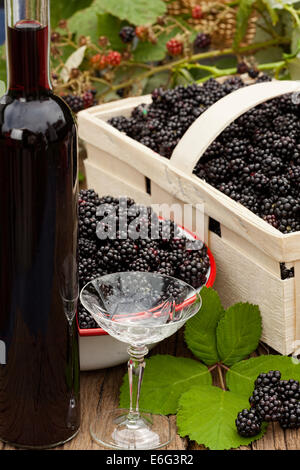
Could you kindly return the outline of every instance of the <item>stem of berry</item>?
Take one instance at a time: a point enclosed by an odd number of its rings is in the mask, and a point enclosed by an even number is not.
[[[290,39],[285,37],[278,37],[280,38],[272,39],[267,41],[249,45],[237,49],[231,48],[220,50],[216,50],[199,53],[174,61],[152,68],[131,79],[112,86],[108,81],[109,90],[105,91],[102,95],[103,96],[112,91],[117,91],[123,88],[129,87],[137,82],[150,77],[157,73],[170,70],[170,71],[179,66],[189,63],[197,62],[197,61],[208,58],[213,58],[225,55],[236,54],[242,54],[281,44],[286,44],[290,43]],[[219,76],[224,74],[224,70],[214,68],[218,71]],[[98,81],[97,77],[91,77],[91,81]],[[139,66],[138,62],[135,66]],[[272,69],[270,65],[268,69]]]

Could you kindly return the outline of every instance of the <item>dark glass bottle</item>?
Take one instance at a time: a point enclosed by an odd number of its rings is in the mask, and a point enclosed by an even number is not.
[[[6,23],[8,64],[8,91],[0,100],[0,439],[18,446],[44,448],[70,440],[78,432],[80,421],[79,380],[79,355],[75,316],[78,298],[76,254],[77,250],[77,129],[72,113],[66,104],[52,92],[49,77],[49,0],[6,0]]]

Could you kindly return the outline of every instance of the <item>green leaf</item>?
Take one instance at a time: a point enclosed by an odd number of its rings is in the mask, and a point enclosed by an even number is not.
[[[216,330],[218,323],[224,314],[224,310],[217,292],[211,288],[202,287],[204,288],[201,290],[202,306],[198,313],[186,323],[184,336],[188,347],[198,359],[202,360],[205,364],[210,365],[214,364],[220,360],[217,348],[216,334]]]
[[[153,24],[156,20],[158,16],[165,14],[166,10],[166,3],[162,0],[133,0],[101,0],[101,5],[104,10],[109,13],[123,20],[126,20],[131,23],[135,25]]]
[[[299,53],[300,49],[300,27],[297,27],[293,29],[292,34],[291,53],[295,54]]]
[[[148,79],[143,91],[143,94],[148,94],[152,93],[154,89],[161,87],[167,87],[170,79],[170,71],[163,71],[152,76]]]
[[[240,0],[236,18],[236,31],[234,41],[234,47],[238,47],[238,46],[245,35],[248,27],[248,21],[251,14],[253,5],[255,1],[256,0]]]
[[[270,370],[280,370],[282,374],[282,379],[286,380],[292,378],[300,381],[300,362],[288,356],[270,355],[263,355],[258,357],[248,359],[234,365],[226,374],[226,383],[229,389],[233,392],[244,395],[249,397],[252,394],[255,380],[260,373],[266,373]]]
[[[153,44],[149,42],[144,42],[140,41],[137,46],[134,52],[134,60],[138,62],[145,62],[160,61],[164,59],[167,53],[166,44],[170,39],[180,32],[180,28],[175,28],[170,32],[159,35],[157,43]]]
[[[51,23],[53,28],[56,27],[60,19],[67,19],[73,15],[76,11],[84,9],[90,6],[93,0],[68,0],[67,2],[60,0],[51,0]]]
[[[211,384],[211,375],[208,371],[207,367],[195,360],[181,357],[175,357],[168,355],[156,355],[146,361],[146,368],[144,376],[140,401],[140,408],[154,413],[167,415],[176,413],[178,405],[178,400],[183,392],[193,386],[200,384]],[[127,408],[129,403],[128,373],[124,377],[120,397],[120,407]]]
[[[102,7],[102,0],[94,0],[90,7],[83,10],[77,12],[69,19],[68,23],[70,31],[79,35],[89,36],[94,43],[96,43],[99,36],[98,31],[98,14],[105,13]]]
[[[98,14],[98,27],[97,36],[106,36],[109,40],[112,48],[116,50],[120,51],[124,50],[126,46],[121,40],[119,36],[119,33],[122,26],[122,21],[119,19],[113,16],[108,13],[104,13],[102,14]]]
[[[248,303],[237,303],[227,309],[224,316],[221,319],[217,327],[217,347],[220,358],[224,363],[230,366],[243,359],[257,348],[261,336],[262,328],[262,322],[259,307]]]
[[[257,436],[250,438],[243,438],[236,432],[235,421],[238,413],[243,409],[249,407],[247,397],[231,392],[224,391],[219,388],[212,386],[200,386],[198,387],[193,387],[182,395],[179,401],[179,407],[177,415],[177,421],[178,431],[181,436],[188,436],[190,440],[195,440],[198,444],[202,444],[213,450],[222,450],[236,448],[242,445],[247,445],[254,440],[259,439],[267,429],[264,425],[262,432]]]

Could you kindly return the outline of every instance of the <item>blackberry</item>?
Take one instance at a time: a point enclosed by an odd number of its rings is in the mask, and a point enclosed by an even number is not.
[[[290,158],[294,150],[296,142],[295,141],[292,137],[287,136],[283,136],[273,142],[273,148],[275,155],[280,156],[283,160],[286,159]]]
[[[119,33],[119,35],[123,43],[127,44],[132,42],[136,35],[135,30],[136,29],[130,26],[124,26]]]
[[[104,245],[99,248],[99,249],[97,253],[97,258],[99,265],[106,269],[107,269],[112,272],[116,272],[121,271],[122,258],[118,249],[112,246],[108,245]]]
[[[95,191],[91,189],[86,189],[88,190],[80,190],[79,195],[79,204],[81,204],[85,202],[87,202],[91,203],[95,205],[99,205],[100,204],[100,200],[98,195]]]
[[[262,74],[256,79],[256,83],[260,83],[272,81],[272,78],[270,77],[266,74]]]
[[[193,44],[194,50],[196,52],[198,52],[207,48],[211,45],[211,38],[209,34],[202,33],[198,33],[196,37]]]
[[[249,77],[254,79],[258,77],[259,73],[259,70],[255,68],[249,68],[248,73]]]
[[[133,262],[130,266],[130,271],[147,272],[151,271],[150,270],[150,267],[145,259],[141,258],[137,258],[137,259],[133,261]]]
[[[278,385],[278,393],[282,400],[289,400],[292,398],[298,400],[300,400],[300,385],[298,381],[296,380],[291,379],[289,380],[281,380]]]
[[[68,105],[71,109],[72,111],[76,113],[84,109],[85,107],[85,102],[83,97],[76,95],[69,94],[67,95],[63,95],[62,98]]]
[[[278,421],[282,415],[282,402],[279,397],[276,393],[270,394],[269,392],[264,394],[262,398],[256,403],[255,408],[258,413],[264,421],[269,422],[271,421],[274,422]]]
[[[294,268],[292,268],[288,269],[285,264],[286,263],[280,263],[281,279],[284,280],[289,278],[293,278],[294,276]]]
[[[277,229],[279,225],[279,223],[275,215],[273,214],[267,214],[269,215],[264,215],[262,216],[263,220],[270,224],[271,225],[275,228]]]
[[[237,69],[237,73],[239,74],[243,74],[247,73],[249,69],[248,65],[244,62],[240,62],[239,64],[238,62]]]
[[[178,268],[177,276],[184,281],[195,288],[204,285],[206,282],[207,276],[207,272],[210,264],[208,256],[206,252],[201,250],[197,251],[188,251],[186,250],[183,261],[182,265]]]
[[[80,304],[78,308],[78,319],[79,327],[82,329],[91,329],[98,328],[98,326],[97,324],[89,312]]]
[[[245,409],[238,413],[237,418],[235,422],[238,433],[243,437],[252,437],[258,435],[261,431],[261,427],[262,421],[260,415],[256,411],[252,409],[248,410],[249,409]]]
[[[269,181],[270,189],[274,194],[284,196],[289,194],[291,190],[291,188],[289,180],[284,176],[273,176]]]
[[[276,386],[261,386],[259,387],[254,389],[251,396],[249,398],[249,402],[251,406],[251,407],[256,408],[262,399],[263,400],[265,395],[272,396],[277,396],[277,390]]]
[[[78,243],[78,247],[80,258],[87,258],[92,257],[96,254],[97,250],[97,245],[95,241],[82,238],[79,238]]]
[[[273,370],[268,371],[270,372],[258,374],[259,375],[255,381],[255,389],[261,388],[262,387],[269,386],[273,387],[278,385],[280,382],[281,376],[281,372],[277,370],[273,371]]]
[[[284,429],[299,429],[300,427],[300,402],[297,400],[293,398],[290,399],[283,402],[281,417],[279,421],[280,426]]]

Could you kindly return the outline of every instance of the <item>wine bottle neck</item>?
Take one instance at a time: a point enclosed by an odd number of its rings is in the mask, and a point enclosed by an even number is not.
[[[21,96],[32,96],[42,93],[51,89],[49,74],[49,4],[48,0],[6,0],[6,34],[8,61],[8,87],[9,91]]]

